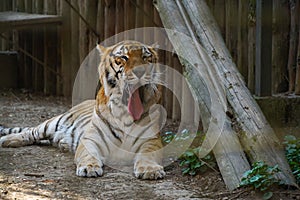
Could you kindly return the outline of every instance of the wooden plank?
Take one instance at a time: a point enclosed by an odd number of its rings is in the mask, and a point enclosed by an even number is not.
[[[288,65],[287,65],[289,77],[289,93],[293,93],[295,89],[296,73],[296,65],[297,45],[297,36],[298,38],[297,30],[297,26],[299,22],[299,6],[296,4],[299,4],[299,1],[290,0],[290,10],[291,14],[290,23],[290,33],[289,46]]]
[[[214,5],[214,16],[220,28],[221,33],[224,39],[225,37],[226,29],[226,25],[225,20],[226,22],[225,11],[226,13],[225,8],[225,0],[217,0]]]
[[[57,71],[58,60],[57,56],[58,56],[56,51],[57,51],[59,45],[58,40],[58,38],[57,27],[51,26],[48,26],[44,27],[44,36],[43,34],[44,40],[44,65],[55,71]],[[43,90],[44,94],[56,94],[57,75],[53,73],[45,68],[44,69],[44,86]],[[55,15],[57,14],[56,1],[57,0],[44,0],[43,12],[46,14]]]
[[[30,13],[34,12],[33,11],[32,7],[33,9],[32,4],[32,0],[24,0],[25,2],[25,8],[26,12]]]
[[[166,60],[165,62],[166,56],[166,51],[161,49],[166,43],[166,37],[162,37],[162,35],[166,35],[166,34],[163,30],[159,29],[156,29],[154,32],[154,41],[157,42],[158,46],[159,45],[161,46],[157,49],[158,51],[158,62],[162,64],[166,64]],[[153,7],[153,18],[155,25],[159,27],[163,27],[158,11],[156,10],[154,6]],[[164,105],[164,95],[167,89],[164,87],[161,88],[162,93],[162,97],[160,101],[161,104]]]
[[[272,0],[268,0],[264,1],[257,0],[256,3],[256,58],[255,81],[255,94],[258,96],[268,96],[272,95],[272,49],[271,50],[272,44]]]
[[[44,40],[44,34],[43,27],[34,27],[32,30],[32,55],[39,60],[44,61],[44,45],[45,47]],[[33,90],[36,92],[42,92],[47,82],[45,82],[44,72],[46,71],[46,66],[41,67],[39,63],[38,63],[34,61],[32,62],[33,78]],[[45,2],[38,0],[33,0],[31,3],[33,13],[43,13],[43,3]]]
[[[135,12],[136,14],[135,0],[124,0],[124,28],[126,32],[125,33],[125,39],[130,40],[134,40],[135,38],[135,33],[132,31],[127,31],[135,28]]]
[[[78,51],[79,50],[80,63],[82,63],[86,56],[89,48],[88,29],[86,22],[82,19],[80,19],[79,24],[79,38],[73,38],[74,42],[74,43],[79,42],[80,49],[79,47]],[[85,21],[87,19],[85,18],[88,12],[86,5],[88,0],[83,0],[85,1],[79,0],[77,0],[77,4],[76,1],[73,1],[75,6],[74,8],[80,12],[80,14],[84,17]],[[73,31],[76,31],[76,27],[77,25],[75,23]],[[73,55],[76,56],[76,55],[77,54]],[[74,51],[76,50],[71,50]],[[73,24],[72,22],[71,24]],[[72,11],[73,13],[73,10]],[[73,75],[73,72],[72,73]]]
[[[288,83],[286,69],[287,64],[288,60],[288,55],[289,49],[288,51],[289,42],[288,38],[290,29],[289,28],[289,23],[286,23],[289,21],[290,17],[288,1],[273,0],[273,20],[272,53],[272,92],[273,94],[286,92],[288,89]]]
[[[33,60],[30,57],[26,56],[25,55],[24,62],[24,68],[25,84],[25,88],[30,89],[32,90],[33,86],[33,75],[32,70],[33,66],[32,64]],[[30,54],[32,55],[32,32],[31,30],[29,31],[27,30],[22,33],[25,37],[24,46],[24,50]]]
[[[135,28],[139,28],[143,27],[144,23],[144,16],[145,18],[143,11],[143,7],[144,1],[142,0],[134,0],[136,1],[136,5],[135,20]],[[136,32],[135,36],[135,40],[142,42],[143,42],[144,38],[143,32],[141,35],[141,31],[137,31],[139,32]]]
[[[179,105],[179,101],[185,102],[184,101],[184,95],[181,94],[186,92],[182,90],[183,84],[177,84],[177,80],[174,79],[173,82],[174,87],[176,84],[178,87],[178,93],[179,99],[177,99],[175,95],[173,95],[173,99],[172,104],[173,104],[172,111],[172,118],[175,122],[176,121],[180,120],[181,116],[181,110]],[[182,66],[176,54],[175,56],[174,54],[173,59],[173,69],[177,71],[182,74],[183,72]],[[191,105],[190,108],[192,108]],[[191,112],[190,114],[192,114]]]
[[[44,1],[38,0],[32,0],[33,12],[36,14],[44,14]]]
[[[143,14],[143,27],[153,27],[153,11],[152,7],[153,7],[152,1],[144,1],[142,8],[144,13]],[[151,45],[152,42],[153,44],[154,36],[152,32],[144,31],[143,39],[144,43]]]
[[[63,78],[63,87],[62,92],[64,96],[70,96],[72,91],[71,90],[72,87],[71,82],[71,76],[69,72],[71,64],[72,55],[71,54],[71,45],[70,41],[71,35],[70,29],[71,31],[71,22],[70,18],[71,14],[71,9],[67,2],[63,1],[61,6],[61,13],[63,25],[61,28],[61,55],[62,61],[61,71]]]
[[[47,15],[33,14],[18,12],[9,11],[7,12],[0,12],[0,33],[4,30],[13,29],[31,26],[37,25],[52,24],[60,24],[61,22],[61,18],[60,16],[52,15]]]
[[[116,30],[115,29],[116,34],[123,32],[125,29],[125,22],[124,15],[125,11],[124,4],[125,3],[124,0],[116,0]],[[124,34],[119,34],[121,35],[117,35],[116,40],[117,41],[121,41],[125,39],[124,36]]]
[[[16,9],[15,7],[14,11],[19,12],[25,12],[25,0],[16,0]]]
[[[88,44],[88,50],[86,53],[86,55],[93,49],[95,48],[98,38],[98,34],[95,29],[97,21],[96,16],[97,18],[97,2],[95,1],[86,0],[86,12],[84,13],[84,17],[86,20],[88,24],[87,30]],[[79,65],[77,68],[78,69]]]
[[[172,92],[173,88],[165,88],[165,89],[163,92],[163,104],[166,110],[168,118],[171,119],[172,119],[173,105],[173,94]],[[166,70],[167,75],[168,74],[172,74],[173,73],[170,69],[173,65],[173,61],[172,52],[170,51],[167,52],[165,52],[165,65],[171,67]],[[168,76],[166,76],[166,81],[167,83],[171,83],[174,81],[172,75]],[[168,45],[167,49],[172,49],[172,45],[169,40],[167,44]],[[169,86],[172,87],[172,86],[173,85]]]
[[[56,52],[57,58],[57,65],[56,70],[57,74],[56,79],[56,95],[63,96],[63,81],[62,76],[58,76],[61,74],[62,74],[62,38],[61,34],[62,30],[61,26],[58,26],[57,29],[57,48]],[[56,14],[61,16],[62,12],[62,1],[60,0],[56,0]]]
[[[247,86],[252,94],[253,93],[255,92],[255,31],[255,26],[250,24],[249,23],[248,30],[248,69]]]
[[[114,0],[106,0],[105,3],[105,27],[104,38],[107,39],[115,34],[115,21],[111,19],[114,19],[116,14],[116,1]],[[108,46],[110,44],[104,44]]]
[[[247,53],[248,47],[248,31],[247,27],[248,23],[248,3],[247,1],[239,0],[238,7],[238,26],[237,53],[237,66],[239,71],[244,78],[247,83],[248,74],[247,63],[248,62],[247,58],[248,52]]]
[[[226,44],[234,61],[238,60],[237,59],[237,42],[236,38],[238,37],[237,34],[238,33],[237,31],[238,25],[237,27],[238,21],[238,1],[236,0],[226,0],[225,3],[225,7],[226,11],[225,15],[226,23],[226,37],[225,35]]]
[[[295,88],[295,93],[296,95],[300,95],[300,27],[299,25],[299,30],[298,43],[297,56],[297,60],[296,73]],[[300,4],[298,1],[298,6],[300,6]]]
[[[248,23],[248,72],[247,85],[251,93],[254,93],[255,91],[255,41],[256,43],[255,37],[256,27],[255,29],[256,18],[255,11],[256,9],[255,2],[252,1],[252,3],[249,3]]]
[[[87,36],[85,35],[86,31],[86,27],[84,23],[80,19],[79,15],[78,14],[75,10],[79,11],[79,3],[83,1],[74,0],[71,0],[70,2],[74,8],[75,9],[71,9],[71,14],[70,18],[71,22],[71,40],[70,38],[71,46],[71,64],[69,73],[71,74],[71,80],[75,80],[74,74],[75,75],[81,63],[85,57],[86,56],[86,52],[88,48],[86,42],[86,40]],[[80,6],[84,8],[84,5]],[[81,12],[79,13],[83,14],[85,13]]]
[[[104,0],[100,0],[98,1],[97,12],[97,22],[96,29],[100,36],[98,43],[99,41],[99,43],[103,41],[104,39],[104,32],[105,18],[104,20],[105,16],[104,14],[105,12],[105,5]]]

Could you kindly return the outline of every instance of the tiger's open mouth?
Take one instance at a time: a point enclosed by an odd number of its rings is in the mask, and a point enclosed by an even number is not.
[[[139,86],[132,86],[127,88],[130,88],[123,93],[122,101],[124,105],[128,105],[127,106],[129,114],[133,117],[134,120],[139,120],[144,112],[145,110],[144,106],[145,106],[147,102],[144,101],[146,101],[143,97],[143,95],[147,89],[147,88],[151,87],[150,84],[145,84],[147,85]]]
[[[129,93],[128,104],[128,111],[133,118],[135,120],[139,120],[144,111],[144,109],[140,95],[140,89],[138,88],[130,94]]]

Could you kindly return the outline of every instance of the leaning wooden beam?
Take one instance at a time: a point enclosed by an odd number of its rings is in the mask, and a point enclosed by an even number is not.
[[[161,0],[155,4],[161,17],[164,27],[172,29],[181,33],[186,33],[189,37],[184,37],[180,34],[172,33],[167,31],[169,37],[182,63],[186,68],[187,76],[189,83],[193,88],[195,94],[198,101],[201,112],[201,116],[204,129],[208,129],[209,123],[215,123],[210,120],[216,116],[212,116],[212,109],[216,109],[209,97],[213,98],[209,91],[212,89],[218,93],[220,102],[223,102],[218,112],[223,112],[225,118],[225,122],[221,136],[217,133],[215,134],[219,135],[219,140],[214,141],[210,139],[209,143],[216,143],[213,150],[220,170],[222,174],[224,181],[228,188],[232,190],[238,187],[243,173],[250,168],[250,167],[244,154],[243,150],[235,133],[232,129],[230,121],[225,115],[226,109],[226,99],[225,95],[222,95],[223,87],[218,78],[217,81],[210,75],[215,73],[210,67],[209,65],[213,64],[208,56],[202,55],[201,47],[198,48],[196,44],[192,42],[192,37],[189,33],[189,28],[184,21],[186,21],[185,16],[180,10],[175,1]],[[201,77],[197,76],[200,72]],[[221,132],[222,130],[215,130]]]
[[[240,135],[241,142],[252,161],[257,161],[261,160],[271,165],[275,165],[278,164],[281,171],[277,177],[287,184],[292,185],[296,185],[290,168],[286,160],[282,146],[279,141],[270,125],[265,118],[263,113],[246,86],[229,54],[222,37],[219,31],[216,31],[217,25],[208,8],[204,0],[196,1],[198,2],[185,0],[183,3],[195,28],[200,42],[210,55],[215,55],[216,51],[218,56],[212,56],[218,67],[219,74],[223,74],[221,78],[226,90],[227,99],[233,109],[242,131]]]
[[[204,0],[195,1],[185,0],[179,1],[161,0],[157,0],[156,5],[158,9],[165,27],[171,29],[184,33],[188,33],[195,38],[196,42],[200,43],[213,62],[211,66],[205,65],[204,68],[213,67],[217,67],[214,75],[216,79],[220,79],[225,88],[227,100],[233,109],[235,117],[238,121],[241,131],[239,134],[240,140],[251,161],[256,161],[261,160],[271,165],[278,165],[281,171],[277,177],[288,185],[296,185],[288,164],[285,158],[283,150],[273,130],[265,118],[262,112],[245,85],[243,80],[236,68],[228,51],[215,21],[211,14],[209,9]],[[175,50],[180,51],[181,48],[186,51],[193,47],[186,47],[185,43],[173,35],[169,34],[170,40],[174,43]],[[183,24],[182,16],[186,16],[189,20]],[[179,7],[184,7],[183,12],[178,13]],[[202,55],[203,51],[198,53],[204,59],[206,55]],[[181,47],[177,44],[180,43]]]

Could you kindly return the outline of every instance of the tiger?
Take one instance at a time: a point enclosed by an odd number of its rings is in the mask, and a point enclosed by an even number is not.
[[[76,167],[76,175],[82,177],[99,177],[103,175],[103,166],[106,165],[112,166],[117,165],[131,165],[135,178],[144,179],[162,179],[166,174],[162,165],[162,143],[160,133],[160,113],[158,104],[161,97],[161,89],[157,82],[161,74],[159,71],[155,71],[155,66],[158,62],[158,54],[155,46],[147,45],[137,41],[125,40],[109,47],[105,47],[99,44],[96,47],[100,56],[100,62],[98,69],[100,88],[94,100],[87,100],[73,107],[69,110],[62,114],[47,120],[35,127],[19,128],[12,128],[0,127],[0,148],[16,147],[20,147],[28,145],[38,144],[43,140],[49,140],[51,144],[64,151],[74,152],[74,160]]]

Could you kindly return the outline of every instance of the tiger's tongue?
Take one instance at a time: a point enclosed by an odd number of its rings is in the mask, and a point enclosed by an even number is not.
[[[134,120],[139,120],[144,111],[144,110],[140,97],[138,88],[137,91],[136,89],[132,95],[131,93],[131,95],[128,102],[128,110],[131,115],[132,116]]]

